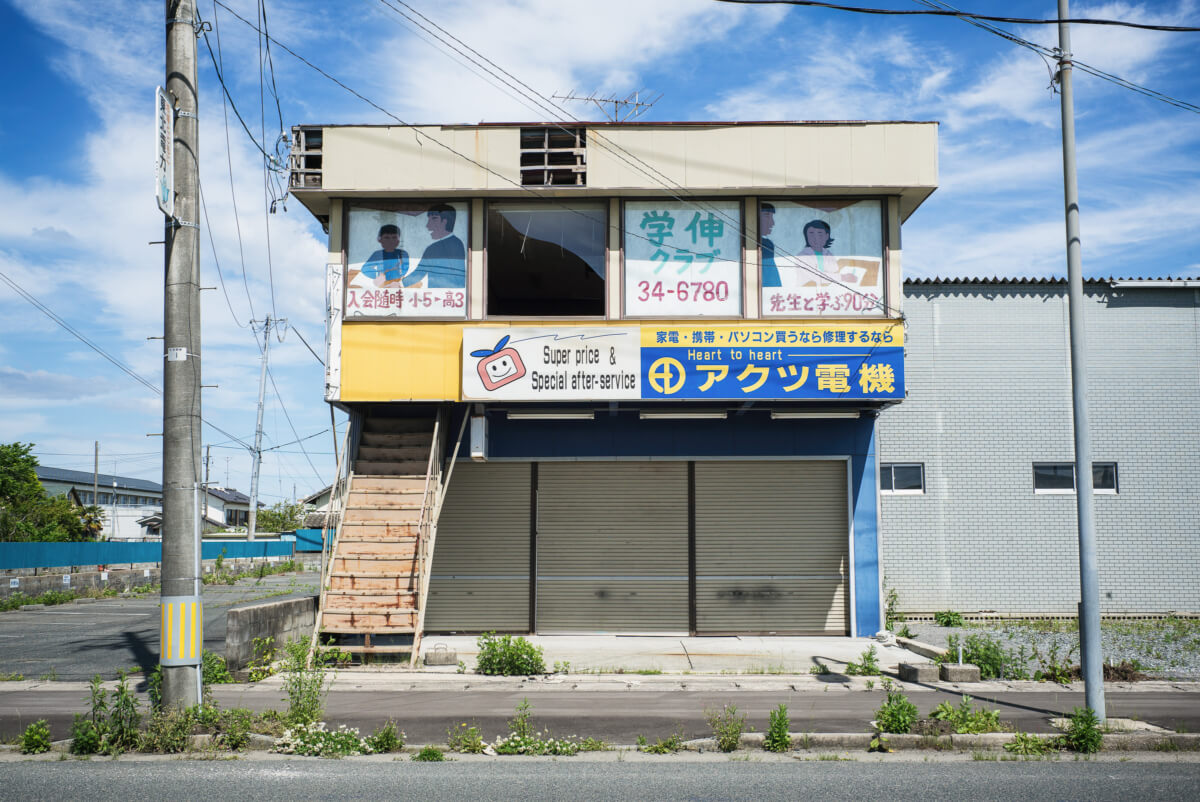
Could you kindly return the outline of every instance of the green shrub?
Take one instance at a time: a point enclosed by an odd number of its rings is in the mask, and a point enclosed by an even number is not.
[[[846,667],[846,675],[876,676],[880,675],[880,668],[877,661],[877,651],[876,646],[872,644],[860,657],[860,662],[850,661]]]
[[[447,731],[447,745],[450,750],[461,753],[476,754],[483,753],[486,746],[477,727],[462,723]]]
[[[962,627],[964,623],[962,615],[956,611],[948,610],[936,612],[934,616],[935,623],[943,627]]]
[[[442,751],[436,747],[431,745],[427,745],[418,752],[414,754],[411,759],[414,761],[425,762],[441,762],[446,759]]]
[[[980,708],[973,708],[971,704],[971,697],[963,695],[960,704],[956,707],[947,702],[940,703],[929,716],[933,719],[946,721],[952,724],[957,734],[975,734],[1001,731],[999,716],[999,711]]]
[[[477,644],[479,651],[475,670],[479,673],[487,675],[524,675],[546,673],[542,647],[536,647],[524,637],[507,635],[497,636],[493,633],[486,633],[478,637]]]
[[[161,665],[156,665],[153,669],[147,676],[148,695],[151,709],[151,711],[155,711],[161,708],[162,700],[162,669]],[[98,674],[94,681],[99,681]]]
[[[219,684],[225,684],[234,682],[233,678],[228,669],[225,658],[218,654],[205,648],[202,652],[202,680],[204,685]]]
[[[883,686],[886,692],[886,699],[883,705],[876,711],[875,716],[878,728],[881,732],[896,734],[908,734],[918,717],[918,709],[906,696],[895,689],[890,680],[885,680]]]
[[[791,748],[790,723],[786,704],[781,704],[770,712],[768,728],[764,738],[764,750],[775,752],[786,752]]]
[[[1092,708],[1074,708],[1070,716],[1070,721],[1067,729],[1061,740],[1065,746],[1073,751],[1086,754],[1091,754],[1099,751],[1102,745],[1102,733],[1099,720]]]
[[[75,714],[71,734],[72,740],[70,750],[72,754],[81,755],[89,755],[99,752],[101,745],[101,735],[91,719],[81,714]]]
[[[274,638],[270,637],[252,639],[253,655],[247,666],[249,681],[257,682],[275,674],[273,665],[276,655],[274,644]]]
[[[51,736],[48,724],[45,719],[40,719],[28,725],[20,737],[19,749],[23,754],[39,754],[49,751],[51,747]]]
[[[606,751],[611,748],[605,741],[588,736],[582,739],[579,743],[579,751]]]
[[[711,709],[706,709],[704,713],[706,720],[712,729],[718,750],[725,752],[731,752],[737,749],[746,724],[746,715],[738,713],[736,706],[726,703],[721,710]]]
[[[405,743],[405,733],[398,732],[394,722],[389,721],[365,740],[374,753],[387,753],[400,751]]]

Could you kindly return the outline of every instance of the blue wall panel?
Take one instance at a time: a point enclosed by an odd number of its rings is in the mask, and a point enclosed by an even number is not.
[[[18,569],[161,562],[162,543],[72,542],[39,543],[0,543],[0,570]],[[237,559],[292,556],[295,543],[275,541],[202,542],[202,559],[216,559],[224,550],[226,559]]]

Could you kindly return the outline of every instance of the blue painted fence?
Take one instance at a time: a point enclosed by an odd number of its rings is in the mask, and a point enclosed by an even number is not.
[[[162,558],[162,543],[80,542],[34,543],[0,543],[0,570],[68,566],[113,565],[136,563],[160,563]],[[216,559],[224,549],[226,559],[239,559],[273,557],[292,558],[295,542],[265,541],[204,541],[202,545],[202,559]]]

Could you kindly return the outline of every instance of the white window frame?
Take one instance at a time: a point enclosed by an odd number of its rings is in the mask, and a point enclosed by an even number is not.
[[[924,464],[916,462],[909,463],[903,462],[896,462],[894,463],[880,463],[880,479],[885,468],[892,472],[896,466],[905,467],[915,467],[919,469],[921,478],[921,485],[920,489],[904,489],[898,490],[894,489],[894,471],[892,474],[892,483],[893,487],[885,489],[880,483],[880,493],[891,495],[923,495],[926,491],[926,486],[924,468]]]
[[[1031,467],[1031,477],[1033,484],[1034,495],[1075,495],[1077,491],[1077,480],[1074,463],[1042,461],[1033,463]],[[1072,472],[1072,488],[1055,488],[1041,489],[1036,486],[1037,467],[1043,465],[1056,465],[1061,466],[1070,465]],[[1113,488],[1100,488],[1093,486],[1093,495],[1117,495],[1119,491],[1119,470],[1117,461],[1094,461],[1092,463],[1093,476],[1097,466],[1108,465],[1113,466],[1114,484]]]

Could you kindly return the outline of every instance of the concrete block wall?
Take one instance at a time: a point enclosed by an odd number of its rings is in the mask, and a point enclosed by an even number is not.
[[[926,484],[924,495],[881,495],[881,566],[887,585],[897,590],[901,609],[917,612],[945,609],[1023,614],[1074,614],[1079,597],[1075,496],[1033,493],[1032,463],[1073,460],[1066,284],[906,284],[906,402],[885,411],[879,421],[879,461],[924,463]],[[1085,305],[1088,330],[1088,394],[1094,462],[1118,462],[1118,494],[1094,496],[1103,613],[1200,612],[1200,495],[1195,486],[1200,470],[1200,291],[1192,289],[1115,289],[1105,284],[1087,284]]]
[[[274,645],[281,654],[284,645],[291,641],[307,642],[312,635],[320,598],[314,595],[305,597],[232,608],[227,612],[225,658],[230,671],[237,671],[245,668],[254,657],[254,638],[274,638]]]

